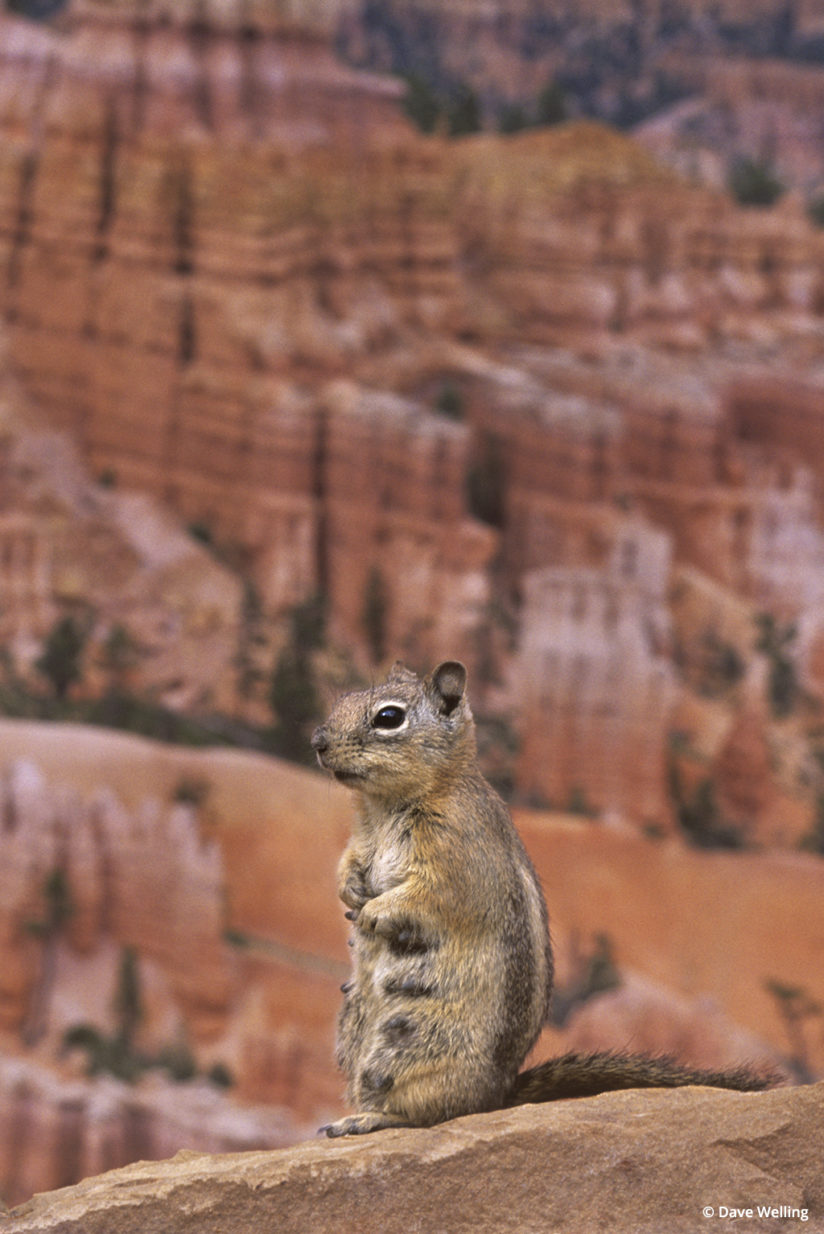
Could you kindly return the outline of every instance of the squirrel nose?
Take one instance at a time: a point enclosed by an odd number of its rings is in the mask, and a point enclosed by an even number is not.
[[[311,746],[319,755],[327,750],[329,745],[326,729],[322,726],[318,726],[311,737]]]

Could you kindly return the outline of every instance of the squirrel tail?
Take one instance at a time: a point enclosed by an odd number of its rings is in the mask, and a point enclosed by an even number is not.
[[[758,1074],[744,1067],[723,1071],[690,1069],[665,1056],[653,1057],[621,1053],[599,1052],[585,1054],[569,1052],[524,1071],[518,1075],[507,1101],[508,1106],[590,1096],[616,1090],[694,1085],[717,1087],[742,1091],[761,1091],[778,1082],[780,1077],[775,1074]]]

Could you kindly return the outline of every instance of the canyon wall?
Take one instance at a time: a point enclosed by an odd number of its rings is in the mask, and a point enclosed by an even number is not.
[[[168,1031],[169,1005],[197,1027],[195,1044],[205,1060],[229,1041],[214,1028],[239,1013],[237,974],[259,981],[269,968],[276,977],[265,997],[273,996],[290,966],[316,981],[316,995],[306,994],[307,1027],[327,996],[327,1044],[340,981],[348,965],[344,926],[335,892],[335,865],[346,842],[354,802],[345,790],[332,786],[325,776],[255,754],[223,750],[187,750],[81,727],[5,721],[1,727],[5,756],[13,765],[26,754],[37,764],[6,773],[7,794],[19,780],[29,797],[17,793],[18,824],[3,831],[16,891],[6,915],[18,949],[42,946],[21,927],[28,919],[43,919],[43,875],[52,869],[44,858],[25,863],[19,854],[27,848],[49,852],[47,839],[35,847],[34,836],[59,836],[68,880],[84,866],[72,853],[100,808],[100,781],[121,804],[112,820],[148,847],[169,852],[169,865],[182,864],[192,848],[200,857],[153,915],[135,908],[126,921],[115,903],[113,943],[133,942],[147,961],[147,979],[157,990],[155,1039]],[[515,820],[539,868],[562,952],[576,930],[584,939],[601,930],[614,937],[620,962],[687,996],[703,990],[742,1025],[780,1048],[783,1028],[760,979],[772,976],[789,984],[814,980],[822,870],[815,856],[793,853],[712,853],[686,849],[674,840],[644,837],[631,828],[520,809]],[[169,949],[164,935],[188,918],[207,960],[201,979],[186,970],[185,946]],[[102,935],[81,935],[91,915],[80,912],[83,883],[78,882],[78,916],[68,921],[60,945],[90,956]],[[172,800],[182,785],[202,783],[204,798],[196,811]],[[5,998],[10,1022],[23,1022],[28,986]],[[788,901],[793,901],[799,929],[790,940],[778,927]],[[701,887],[701,902],[717,906],[695,921],[694,902],[684,889]],[[96,891],[118,866],[116,854],[107,865],[98,857]],[[107,991],[96,998],[104,1027],[112,1023]],[[689,962],[679,969],[690,927]],[[713,930],[724,943],[713,960]],[[705,951],[698,980],[692,962]],[[747,914],[756,909],[764,918],[754,925]],[[146,889],[147,904],[159,903],[152,888]],[[664,936],[652,920],[670,921]],[[226,1058],[233,1069],[241,1060],[235,1052]],[[154,832],[140,818],[151,812]]]
[[[185,589],[184,564],[114,610],[102,597],[113,568],[55,579],[56,548],[46,532],[16,531],[10,504],[9,587],[30,608],[29,664],[51,623],[83,594],[152,650],[133,677],[176,705],[268,716],[262,691],[252,707],[237,685],[243,584],[252,584],[267,616],[261,676],[283,643],[283,615],[319,591],[329,600],[329,632],[365,673],[397,654],[421,666],[447,654],[464,657],[483,688],[517,677],[513,665],[538,636],[560,649],[569,682],[582,649],[563,648],[562,628],[523,603],[533,570],[594,568],[593,588],[609,591],[608,564],[630,506],[671,539],[671,555],[760,607],[781,603],[800,625],[799,672],[813,689],[819,684],[817,492],[810,489],[804,533],[792,531],[821,390],[820,353],[824,240],[792,202],[773,212],[743,211],[722,195],[684,184],[621,135],[590,123],[501,138],[422,139],[401,119],[397,85],[338,64],[314,9],[172,11],[77,4],[55,31],[3,17],[3,100],[0,104],[0,243],[10,360],[22,399],[74,442],[122,532],[153,521],[133,488],[161,503],[222,556],[187,611],[166,601]],[[610,794],[626,810],[666,817],[666,692],[650,686],[661,705],[611,719],[619,749],[655,750],[642,809],[632,774]],[[743,392],[775,388],[774,407],[809,407],[808,434],[788,430],[778,467],[774,433],[753,429],[755,401]],[[552,778],[551,798],[568,800],[582,773],[570,752]],[[672,654],[641,613],[635,624],[667,677]],[[805,588],[784,586],[777,565],[790,535]],[[522,754],[516,778],[535,792],[540,758]],[[500,611],[519,628],[514,653],[504,634]],[[163,632],[174,628],[200,633],[163,643]],[[586,707],[569,732],[592,729]]]
[[[518,692],[521,741],[519,785],[532,798],[603,814],[637,818],[666,827],[671,817],[662,772],[666,762],[665,735],[670,727],[675,690],[671,669],[664,653],[668,640],[666,601],[669,578],[669,540],[641,522],[624,529],[609,560],[599,570],[591,567],[544,567],[525,577],[524,636],[520,647]]]
[[[7,768],[2,785],[3,817],[0,823],[2,932],[7,948],[17,951],[18,963],[4,966],[0,996],[3,1026],[37,1040],[50,1030],[43,1002],[49,1000],[50,956],[60,930],[71,949],[81,955],[92,951],[104,934],[117,946],[134,948],[164,970],[173,999],[195,1037],[210,1037],[213,1017],[225,1017],[230,992],[222,945],[223,866],[215,842],[201,842],[191,806],[146,800],[136,813],[126,812],[116,797],[103,791],[85,804],[60,785],[48,785],[34,764],[21,762]],[[70,906],[63,921],[55,919],[53,878],[58,870],[63,877]],[[40,942],[35,935],[26,942],[27,922],[43,921]],[[165,855],[161,866],[156,859],[161,848]]]
[[[21,1203],[37,1191],[71,1185],[80,1179],[139,1160],[160,1160],[186,1148],[217,1152],[279,1147],[294,1140],[296,1130],[289,1115],[272,1108],[237,1110],[208,1085],[192,1086],[159,1082],[140,1091],[110,1079],[82,1080],[59,1079],[50,1070],[20,1059],[0,1058],[0,1177],[3,1193],[13,1203]]]
[[[24,390],[55,427],[71,432],[93,474],[109,485],[135,486],[170,503],[187,523],[251,558],[251,572],[267,606],[280,612],[323,587],[331,546],[317,543],[337,517],[336,475],[325,471],[326,446],[340,400],[322,382],[351,369],[353,358],[390,343],[400,326],[422,316],[433,327],[456,298],[453,239],[433,225],[431,154],[409,142],[396,105],[397,87],[338,66],[313,24],[299,30],[220,6],[195,22],[153,10],[138,20],[126,11],[78,5],[66,34],[51,34],[6,17],[0,125],[7,222],[0,227],[13,365]],[[436,530],[441,513],[430,477],[418,493],[410,534],[432,544],[435,577],[457,578],[451,606],[471,626],[486,549],[481,529],[460,532],[472,561],[462,579],[461,544],[443,559],[451,528]],[[236,114],[212,113],[218,85],[201,75],[247,54],[255,57]],[[419,448],[416,408],[393,445],[399,475]],[[460,436],[432,419],[422,433],[438,451],[455,454]],[[350,639],[359,639],[361,597],[340,607],[337,620]],[[420,611],[403,624],[399,602],[393,607],[401,643],[415,641]],[[408,504],[389,493],[381,501],[397,522],[408,521]],[[354,562],[335,544],[345,574]],[[401,584],[402,542],[394,584]],[[343,412],[338,434],[352,426]],[[373,522],[373,545],[384,530]]]
[[[4,762],[0,795],[0,946],[4,955],[0,984],[0,1192],[13,1200],[143,1156],[161,1158],[184,1146],[212,1151],[289,1143],[339,1107],[339,1083],[332,1057],[334,1012],[344,964],[307,941],[308,909],[296,930],[279,930],[278,921],[290,906],[279,902],[279,867],[292,896],[303,885],[300,872],[291,867],[282,826],[267,838],[278,854],[268,861],[262,920],[255,920],[242,901],[248,846],[237,836],[222,849],[228,837],[199,815],[187,798],[212,772],[209,758],[164,760],[160,748],[101,735],[97,746],[82,729],[75,730],[87,764],[79,779],[68,765],[66,731],[57,725],[46,741],[48,776],[29,760]],[[20,747],[31,753],[33,741],[20,731]],[[232,798],[231,775],[222,792]],[[111,784],[126,788],[125,801]]]
[[[87,641],[85,689],[98,692],[132,683],[178,705],[231,705],[243,589],[241,582],[186,531],[163,505],[146,494],[122,492],[94,483],[73,443],[37,415],[27,394],[10,375],[5,338],[0,367],[0,621],[6,654],[3,665],[4,684],[14,690],[15,674],[28,674],[46,688],[46,678],[35,671],[45,643],[59,620],[69,616],[79,624]]]
[[[633,130],[647,147],[689,177],[722,187],[741,158],[769,165],[783,183],[816,197],[821,183],[821,127],[818,115],[824,75],[821,69],[822,21],[817,0],[788,4],[773,0],[751,5],[687,0],[572,4],[565,0],[534,5],[517,0],[494,6],[472,3],[445,5],[439,0],[390,0],[378,7],[362,2],[340,15],[338,42],[353,63],[376,70],[410,75],[414,85],[410,110],[422,124],[460,125],[465,116],[460,104],[471,97],[473,122],[506,132],[572,117],[591,116]],[[426,108],[441,108],[436,121]]]
[[[700,181],[724,187],[742,160],[750,159],[776,176],[776,193],[793,187],[814,202],[818,197],[823,167],[820,153],[821,133],[819,101],[824,93],[824,76],[816,48],[822,33],[798,20],[795,34],[801,47],[808,39],[816,49],[812,54],[791,55],[788,60],[776,58],[788,49],[766,39],[751,57],[668,53],[662,57],[661,68],[676,81],[688,98],[639,125],[637,138],[667,164]]]
[[[352,800],[323,776],[252,754],[175,749],[116,733],[4,721],[1,735],[6,759],[2,823],[3,985],[0,1082],[0,1189],[9,1200],[139,1156],[168,1155],[181,1146],[211,1151],[294,1142],[339,1110],[341,1082],[333,1063],[333,1028],[348,958],[333,871],[348,830]],[[580,956],[597,936],[607,937],[620,986],[575,1008],[563,1027],[548,1028],[537,1052],[542,1058],[567,1048],[623,1048],[630,1037],[640,1049],[672,1051],[700,1066],[780,1062],[794,1046],[769,983],[801,988],[812,1001],[823,996],[817,977],[822,871],[814,856],[691,852],[672,839],[644,838],[630,829],[522,810],[515,818],[546,889],[559,963],[558,998],[574,988]],[[106,1075],[82,1078],[86,1054],[61,1049],[64,1030],[84,1024],[107,1036],[118,1028],[116,1000],[124,943],[138,956],[143,1011],[135,1041],[149,1055],[172,1043],[188,1042],[200,1076],[173,1086],[158,1067],[130,1085]],[[74,910],[57,929],[43,877],[61,869]],[[199,782],[209,787],[197,809],[171,801],[178,786]],[[218,1061],[229,1069],[235,1085],[221,1092],[204,1078]],[[812,1024],[802,1029],[809,1066],[821,1066],[820,1045]],[[45,952],[51,947],[58,959],[50,978]],[[51,931],[33,931],[29,924],[51,920]],[[46,1031],[33,1040],[37,1019]],[[793,931],[785,930],[791,903]]]

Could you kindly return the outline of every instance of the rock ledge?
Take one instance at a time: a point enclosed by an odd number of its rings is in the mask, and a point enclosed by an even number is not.
[[[361,1140],[313,1141],[285,1150],[214,1156],[184,1152],[165,1162],[135,1164],[32,1199],[0,1220],[2,1234],[259,1234],[336,1229],[357,1230],[362,1234],[410,1234],[417,1231],[592,1231],[608,1228],[612,1234],[709,1231],[735,1209],[753,1210],[744,1223],[749,1234],[787,1228],[824,1229],[824,1084],[752,1095],[705,1089],[635,1091],[474,1116],[430,1129],[388,1131]],[[715,1220],[703,1215],[711,1206]]]

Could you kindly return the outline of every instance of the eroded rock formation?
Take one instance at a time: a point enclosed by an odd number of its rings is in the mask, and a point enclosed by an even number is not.
[[[93,1080],[60,1078],[50,1069],[23,1059],[0,1058],[0,1176],[3,1193],[11,1203],[22,1201],[36,1191],[70,1185],[77,1180],[139,1159],[158,1160],[185,1148],[216,1152],[278,1147],[293,1141],[298,1133],[290,1113],[273,1107],[239,1108],[207,1083],[174,1084],[157,1078],[136,1088],[103,1076]]]
[[[277,943],[276,913],[270,923],[271,946],[257,946],[240,929],[227,941],[229,894],[223,849],[215,838],[206,837],[194,807],[183,800],[194,782],[173,756],[165,769],[161,752],[144,764],[155,793],[135,800],[133,782],[125,804],[111,788],[99,787],[89,796],[60,777],[47,779],[33,762],[15,761],[4,768],[0,790],[0,945],[3,956],[0,986],[0,1192],[17,1200],[46,1185],[58,1185],[141,1156],[163,1157],[184,1143],[195,1149],[216,1149],[284,1144],[336,1106],[339,1087],[330,1055],[334,999],[343,966]],[[105,781],[106,737],[89,769],[92,781]],[[59,767],[69,753],[57,730],[53,749]],[[131,984],[124,987],[125,957],[130,957]],[[163,1078],[178,1065],[179,1085]],[[166,799],[156,796],[163,779],[168,779]],[[267,897],[278,896],[274,871]],[[268,1100],[269,1111],[249,1103]]]
[[[566,504],[554,521],[570,527],[587,507],[609,505],[632,491],[675,527],[677,549],[715,564],[727,549],[728,499],[697,500],[696,489],[724,485],[731,426],[720,401],[729,363],[709,395],[685,384],[686,371],[648,362],[647,349],[739,349],[753,362],[769,347],[791,357],[817,344],[823,243],[797,209],[764,216],[674,180],[627,140],[591,124],[510,139],[423,140],[402,124],[395,86],[335,64],[327,43],[337,14],[299,6],[278,10],[215,5],[189,10],[77,4],[60,34],[5,18],[0,244],[7,274],[3,302],[11,327],[11,356],[25,391],[78,442],[96,476],[158,495],[243,562],[269,609],[281,613],[319,588],[333,592],[333,628],[362,660],[369,658],[363,615],[376,564],[384,580],[387,644],[421,661],[470,644],[482,624],[496,542],[477,516],[502,533],[507,571],[516,591],[523,569],[564,564],[550,549],[535,551],[530,531],[548,497]],[[599,362],[571,374],[511,347],[526,340],[570,346]],[[439,385],[455,376],[464,397],[462,427],[436,414]],[[341,526],[342,484],[358,484],[357,538]],[[478,493],[490,452],[501,456],[500,493]],[[463,489],[474,471],[476,498],[468,503]],[[359,483],[379,467],[383,486]],[[379,445],[370,426],[379,420],[387,430]]]
[[[668,538],[638,522],[625,528],[603,567],[547,567],[525,575],[524,635],[520,651],[518,687],[522,766],[518,782],[524,792],[559,806],[621,816],[629,812],[649,822],[666,823],[670,815],[661,772],[666,759],[663,743],[669,725],[675,687],[665,652],[668,626],[665,604],[669,570]]]
[[[0,342],[0,630],[5,648],[4,676],[31,673],[48,635],[62,616],[77,618],[89,642],[87,689],[99,691],[136,683],[183,707],[198,700],[229,706],[234,695],[234,666],[243,589],[241,582],[215,560],[161,503],[146,494],[120,492],[93,482],[72,439],[43,422],[28,396],[11,374],[5,333]],[[121,640],[121,656],[107,654],[112,638]]]
[[[214,1035],[213,1016],[220,1024],[228,1008],[228,974],[222,946],[223,867],[217,844],[201,839],[192,807],[146,799],[138,811],[127,811],[114,795],[104,789],[85,802],[64,786],[47,782],[33,763],[18,762],[5,770],[2,789],[0,913],[3,933],[10,950],[23,951],[25,982],[8,981],[8,969],[4,969],[0,1002],[4,1029],[21,1029],[42,1003],[36,990],[49,980],[47,953],[55,938],[26,937],[27,922],[44,921],[44,932],[63,930],[66,944],[80,954],[91,952],[105,935],[119,946],[131,946],[162,967],[189,1030],[198,1037]],[[51,882],[57,871],[61,874],[69,906],[60,920],[52,919]],[[30,1036],[37,1038],[49,1030],[47,990],[42,1023],[30,1026]]]
[[[72,1168],[100,1169],[127,1159],[118,1152],[170,1152],[178,1132],[195,1149],[261,1142],[262,1128],[290,1138],[339,1111],[342,1086],[333,1058],[334,1022],[347,967],[344,924],[335,892],[335,865],[346,840],[352,801],[319,775],[249,753],[174,749],[125,735],[5,721],[0,735],[4,752],[0,911],[0,1033],[4,1055],[23,1058],[0,1074],[0,1126],[40,1126],[44,1133],[1,1139],[8,1197],[69,1180],[60,1145],[75,1144]],[[824,870],[811,855],[694,853],[674,839],[645,839],[632,829],[521,811],[515,819],[542,877],[550,908],[563,992],[577,945],[602,935],[610,940],[620,987],[575,1009],[562,1029],[548,1028],[538,1050],[542,1058],[571,1047],[624,1048],[631,1038],[650,1050],[669,1050],[700,1066],[780,1060],[795,1048],[807,1052],[795,1061],[814,1070],[821,1066],[820,1045],[812,1029],[791,1041],[770,981],[821,1000],[816,951]],[[111,1036],[117,1029],[116,1001],[125,944],[138,956],[143,1013],[135,1041],[150,1056],[185,1040],[201,1077],[220,1062],[236,1081],[227,1098],[205,1097],[203,1087],[172,1090],[146,1076],[136,1088],[89,1085],[77,1077],[85,1056],[61,1053],[64,1031],[83,1023]],[[73,912],[54,918],[54,870],[60,869]],[[289,1110],[269,1125],[249,1106],[264,1101]],[[93,1118],[104,1107],[109,1132],[100,1142]],[[178,799],[200,786],[198,810]]]

